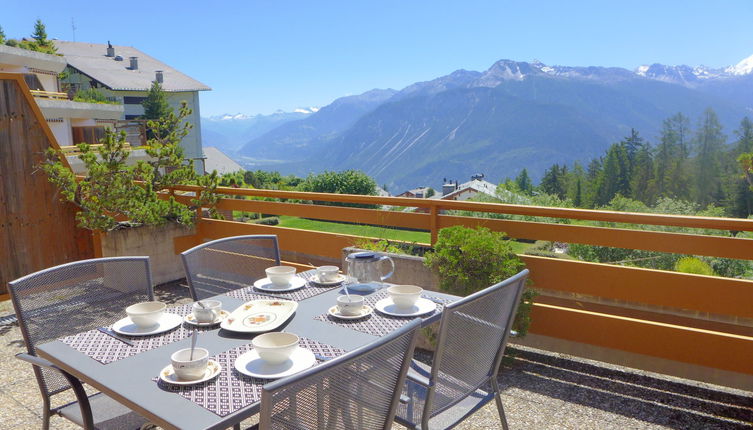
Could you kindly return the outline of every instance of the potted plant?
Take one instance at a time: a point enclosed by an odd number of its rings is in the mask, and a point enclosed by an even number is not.
[[[504,233],[494,232],[486,228],[480,227],[474,229],[462,226],[454,226],[440,230],[437,241],[432,250],[425,255],[425,264],[439,274],[439,289],[450,294],[465,296],[488,287],[514,275],[524,268],[524,263],[513,251],[510,240],[506,239]],[[527,288],[522,295],[513,326],[518,336],[524,336],[527,332],[530,322],[530,313],[535,292]]]
[[[211,215],[216,216],[214,206],[219,198],[216,192],[218,181],[216,173],[200,176],[195,174],[193,162],[185,160],[180,143],[193,126],[184,120],[192,111],[183,102],[177,114],[172,111],[159,119],[147,121],[147,126],[150,131],[145,151],[149,159],[128,163],[131,150],[126,141],[124,132],[117,133],[108,128],[96,149],[85,143],[78,144],[79,158],[85,166],[87,174],[79,179],[63,161],[64,154],[53,149],[48,150],[46,161],[40,167],[48,174],[49,180],[59,188],[62,200],[71,202],[81,208],[76,217],[79,227],[93,231],[96,237],[102,238],[102,255],[154,255],[152,264],[155,282],[161,283],[182,277],[179,258],[174,255],[171,238],[159,233],[166,230],[171,236],[192,234],[191,228],[195,222],[198,207],[209,207]],[[177,201],[170,191],[170,187],[187,184],[199,185],[204,189],[187,205]],[[174,278],[172,274],[160,275],[164,270],[154,264],[164,252],[165,242],[169,247],[172,267],[166,271],[180,276]],[[144,225],[147,231],[132,234],[120,232]],[[128,243],[137,242],[135,249],[129,249]],[[124,236],[139,236],[135,240]],[[144,243],[149,238],[154,244]]]

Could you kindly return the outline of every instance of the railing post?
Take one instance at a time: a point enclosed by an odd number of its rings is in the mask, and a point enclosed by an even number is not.
[[[438,224],[439,206],[433,205],[430,209],[430,221],[431,243],[432,247],[436,243],[438,236]]]

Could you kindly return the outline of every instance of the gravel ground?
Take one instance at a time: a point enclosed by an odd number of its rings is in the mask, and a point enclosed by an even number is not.
[[[512,429],[720,429],[753,428],[753,393],[700,383],[529,348],[511,348],[499,377],[507,419]],[[30,366],[14,358],[14,354],[25,350],[18,325],[0,325],[0,405],[0,429],[26,429],[41,428],[41,398]],[[457,429],[497,429],[502,428],[493,402],[469,417]],[[157,288],[159,298],[170,303],[189,302],[186,289],[178,283]],[[79,429],[61,418],[53,416],[51,424],[52,429]],[[10,302],[0,302],[0,317],[13,312]],[[420,350],[416,358],[429,362],[432,355]],[[251,424],[256,420],[249,420],[243,424]]]

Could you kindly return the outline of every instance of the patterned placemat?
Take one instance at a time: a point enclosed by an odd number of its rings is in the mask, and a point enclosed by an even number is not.
[[[371,315],[362,318],[351,320],[345,320],[336,318],[326,313],[316,316],[314,319],[326,322],[377,336],[383,336],[390,333],[406,324],[410,322],[414,317],[396,317],[383,314],[375,309]],[[383,290],[365,297],[364,303],[374,308],[377,302],[389,296],[387,291]],[[454,300],[431,297],[430,300],[434,301],[437,305],[435,310],[431,313],[420,316],[425,319],[442,312],[444,305]],[[425,298],[430,298],[426,295],[421,296]]]
[[[235,368],[235,361],[241,355],[253,349],[250,343],[210,357],[222,366],[220,374],[215,378],[209,381],[189,386],[173,385],[164,382],[157,377],[154,378],[160,388],[167,391],[176,393],[206,409],[220,416],[225,416],[259,401],[261,397],[262,386],[272,380],[249,377],[238,372]],[[347,351],[332,346],[301,337],[300,346],[310,350],[317,355],[334,358],[342,355]],[[323,361],[317,359],[317,364]]]
[[[195,327],[187,323],[183,323],[176,328],[170,331],[151,336],[139,337],[127,337],[135,346],[130,346],[110,336],[95,329],[60,339],[60,341],[103,364],[107,364],[184,339],[196,328],[200,332],[217,329],[218,325],[203,327]],[[186,304],[172,308],[168,308],[166,312],[180,315],[184,317],[190,313],[192,304]]]
[[[309,270],[295,275],[303,278],[307,281],[305,287],[289,292],[274,292],[258,290],[252,286],[240,289],[227,293],[228,296],[245,301],[259,299],[258,295],[270,296],[295,301],[300,301],[341,287],[341,284],[328,286],[317,284],[311,280],[316,275],[316,270]]]

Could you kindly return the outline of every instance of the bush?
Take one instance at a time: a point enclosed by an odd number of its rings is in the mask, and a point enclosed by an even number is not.
[[[116,102],[109,100],[102,92],[95,88],[88,88],[90,89],[81,90],[77,91],[74,97],[73,101],[93,103],[108,104],[120,104]]]
[[[715,274],[713,270],[709,264],[697,258],[693,257],[684,257],[677,261],[674,267],[675,271],[684,273],[704,275],[710,276],[714,276]]]
[[[448,293],[463,296],[479,291],[514,275],[524,268],[524,264],[514,252],[510,242],[503,233],[494,232],[482,227],[475,229],[459,226],[441,229],[433,251],[426,254],[425,264],[438,272],[440,279],[440,289]],[[522,296],[513,327],[521,335],[526,334],[530,321],[530,313],[535,293],[528,288]]]
[[[274,226],[279,224],[279,218],[277,217],[265,217],[267,218],[263,218],[256,220],[254,220],[253,223],[257,224]]]

